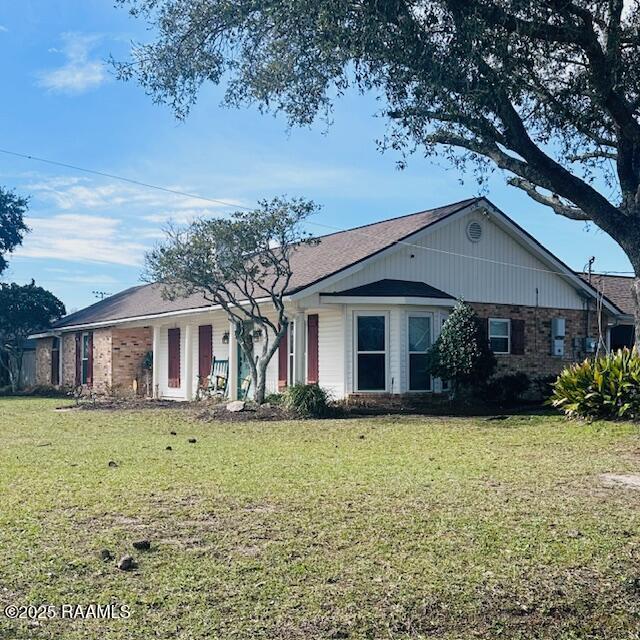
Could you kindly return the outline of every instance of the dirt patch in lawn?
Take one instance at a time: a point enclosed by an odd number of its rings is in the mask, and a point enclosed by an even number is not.
[[[610,488],[623,488],[627,489],[640,490],[640,475],[626,474],[628,475],[607,473],[600,476],[600,480],[603,486]]]

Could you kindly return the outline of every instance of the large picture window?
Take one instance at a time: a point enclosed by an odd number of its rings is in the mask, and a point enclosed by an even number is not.
[[[387,359],[386,316],[379,314],[357,314],[356,319],[356,385],[358,391],[386,391],[386,363]]]
[[[499,319],[491,318],[489,321],[489,341],[491,350],[496,354],[510,354],[510,319]]]
[[[426,370],[427,358],[427,352],[432,344],[432,316],[426,315],[413,315],[408,317],[408,348],[409,370],[409,391],[431,391],[432,387],[432,383],[431,376],[427,374]]]

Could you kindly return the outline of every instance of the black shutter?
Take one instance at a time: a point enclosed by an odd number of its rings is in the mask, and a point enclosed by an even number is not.
[[[525,321],[522,319],[511,319],[511,353],[514,355],[525,355]]]
[[[489,318],[479,318],[479,329],[480,339],[484,344],[490,348],[489,341]]]

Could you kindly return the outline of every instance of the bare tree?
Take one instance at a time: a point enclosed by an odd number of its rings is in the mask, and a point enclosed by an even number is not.
[[[223,308],[233,325],[236,337],[250,369],[255,401],[262,404],[265,396],[267,367],[287,330],[289,322],[285,309],[285,299],[292,277],[291,257],[300,245],[316,242],[301,228],[303,221],[317,209],[310,201],[277,199],[263,201],[257,210],[236,212],[228,219],[217,218],[196,220],[184,228],[169,228],[165,241],[146,255],[146,280],[163,284],[163,293],[169,300],[200,293],[210,302]],[[260,332],[259,351],[254,340],[256,329]]]

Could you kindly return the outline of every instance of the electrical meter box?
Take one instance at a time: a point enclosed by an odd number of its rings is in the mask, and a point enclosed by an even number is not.
[[[565,318],[556,317],[552,319],[551,324],[551,352],[553,356],[560,357],[564,356],[566,328],[566,323]]]
[[[588,353],[594,353],[596,352],[597,344],[597,339],[593,337],[587,337],[585,340],[585,351]]]

